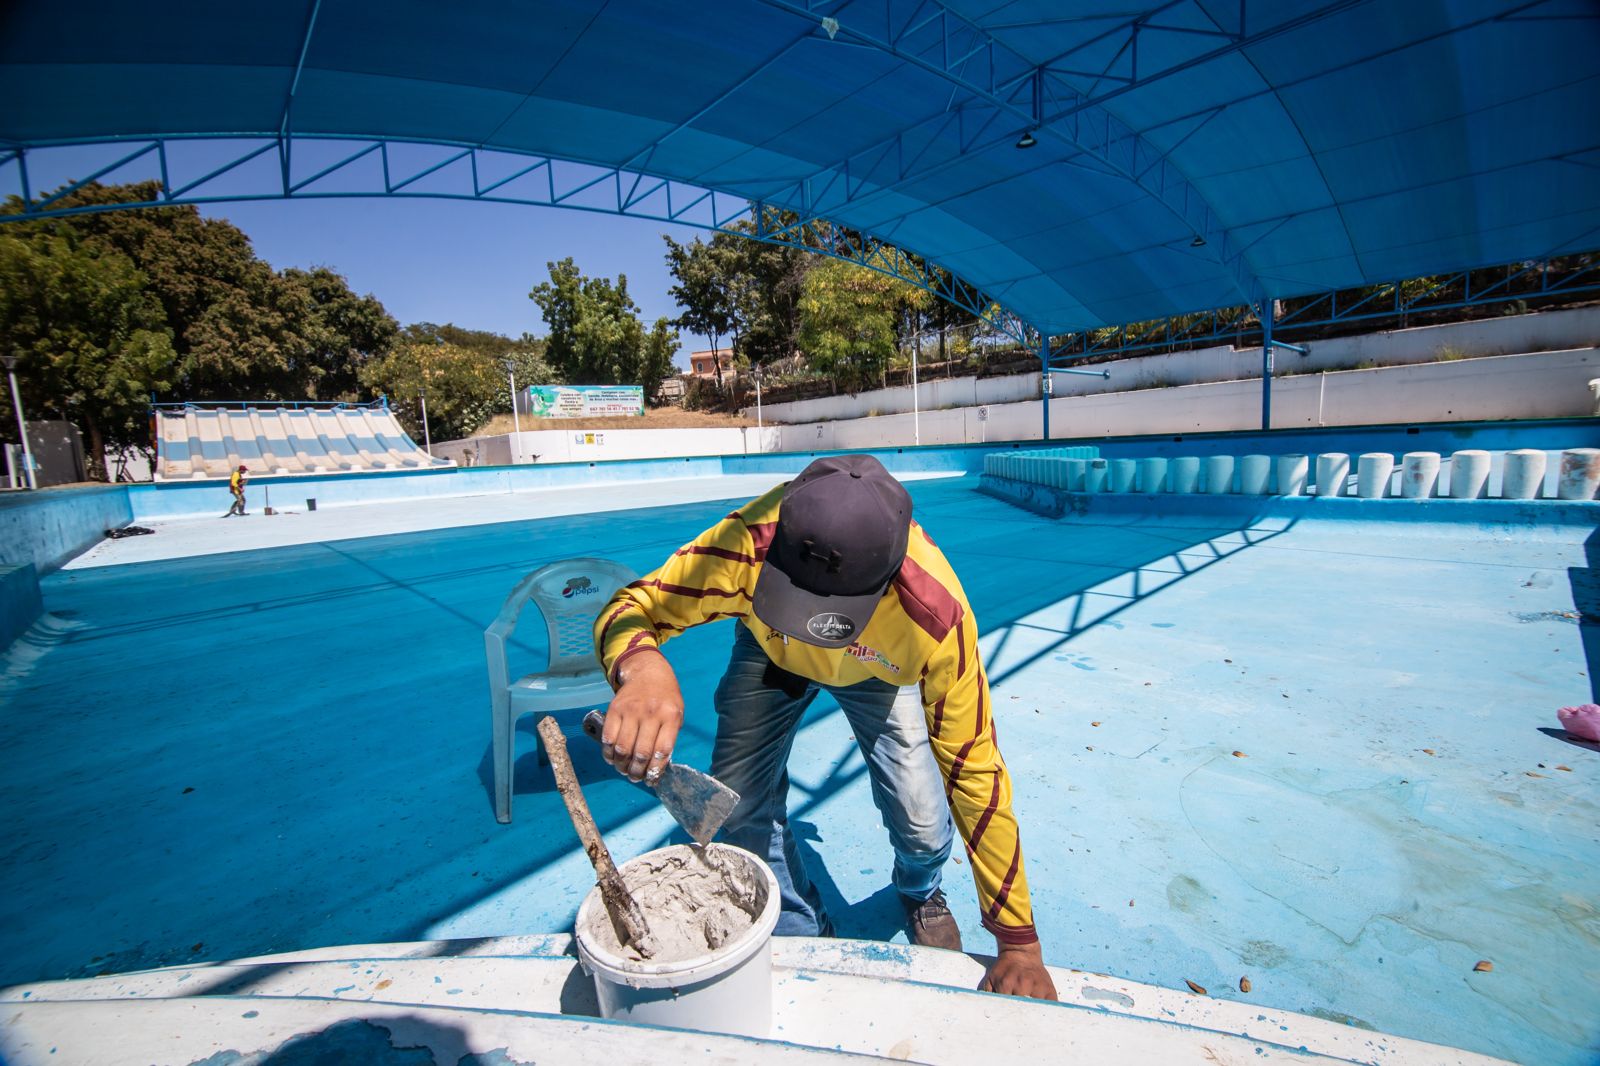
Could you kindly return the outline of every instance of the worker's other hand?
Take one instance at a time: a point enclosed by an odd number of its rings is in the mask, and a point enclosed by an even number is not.
[[[602,754],[615,769],[633,781],[654,785],[669,761],[683,718],[683,702],[675,675],[667,661],[658,651],[640,651],[623,664],[621,682],[607,710],[602,738]]]
[[[1042,960],[1042,950],[1038,941],[1028,944],[999,944],[997,959],[979,986],[981,990],[1043,1000],[1057,1000],[1057,993],[1052,980]]]

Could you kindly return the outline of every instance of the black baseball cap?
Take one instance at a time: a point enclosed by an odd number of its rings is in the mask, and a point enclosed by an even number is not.
[[[826,648],[845,648],[866,627],[885,590],[898,572],[906,554],[912,510],[910,495],[876,458],[866,455],[842,455],[815,460],[784,489],[775,531],[755,588],[752,609],[757,618],[774,629],[809,644]]]

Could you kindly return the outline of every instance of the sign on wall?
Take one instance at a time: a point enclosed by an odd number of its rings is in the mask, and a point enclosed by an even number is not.
[[[642,416],[644,412],[643,388],[639,386],[569,386],[546,385],[528,387],[529,413],[536,417],[559,418],[606,416]]]

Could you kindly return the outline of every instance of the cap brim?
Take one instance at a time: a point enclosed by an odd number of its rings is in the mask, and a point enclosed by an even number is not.
[[[877,591],[856,596],[829,596],[812,593],[794,584],[784,572],[774,565],[763,565],[754,592],[752,610],[758,619],[778,632],[815,646],[832,649],[847,647],[863,632],[881,600],[888,582]]]

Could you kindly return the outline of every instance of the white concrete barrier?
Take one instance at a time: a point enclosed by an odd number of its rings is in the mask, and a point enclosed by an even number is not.
[[[1449,495],[1454,499],[1486,499],[1491,465],[1490,453],[1484,450],[1468,449],[1452,453]]]
[[[1558,498],[1562,500],[1592,500],[1600,483],[1600,449],[1582,448],[1566,450],[1562,454],[1558,485]]]
[[[1271,456],[1253,454],[1240,457],[1238,466],[1239,472],[1239,494],[1244,495],[1267,495],[1270,489],[1273,460]]]
[[[1344,496],[1350,470],[1350,459],[1347,453],[1323,453],[1317,457],[1316,492],[1317,496]]]
[[[1098,493],[1107,491],[1109,475],[1109,462],[1105,459],[1097,458],[1089,460],[1085,475],[1085,491],[1089,493]]]
[[[1277,456],[1277,491],[1278,495],[1299,496],[1305,493],[1309,469],[1309,459],[1307,455],[1294,453]]]
[[[1146,457],[1138,460],[1137,492],[1149,494],[1163,493],[1167,491],[1168,459],[1161,457]]]
[[[1367,453],[1360,456],[1358,462],[1358,474],[1357,495],[1364,499],[1380,499],[1388,497],[1394,468],[1394,457],[1387,453]]]
[[[1133,491],[1136,483],[1138,468],[1138,464],[1135,460],[1126,458],[1111,459],[1110,468],[1110,491],[1116,493],[1128,493]]]
[[[1233,485],[1235,466],[1235,458],[1230,455],[1215,455],[1206,457],[1204,479],[1205,493],[1216,495],[1229,494],[1233,491]]]
[[[1172,459],[1169,466],[1168,487],[1172,493],[1191,494],[1198,492],[1201,465],[1199,457],[1185,456]]]
[[[1430,452],[1413,452],[1403,455],[1401,481],[1401,497],[1411,499],[1425,499],[1434,496],[1440,469],[1440,454]]]
[[[1546,473],[1547,457],[1541,449],[1516,449],[1506,453],[1502,473],[1502,498],[1523,500],[1536,499],[1541,496]]]

